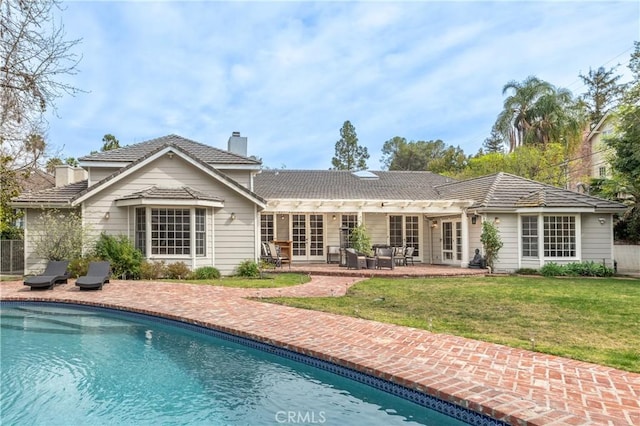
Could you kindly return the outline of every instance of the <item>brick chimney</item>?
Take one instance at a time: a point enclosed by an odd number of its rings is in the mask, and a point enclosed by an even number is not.
[[[84,180],[86,180],[88,177],[87,171],[79,167],[73,167],[69,165],[65,164],[56,166],[55,171],[55,186],[58,187],[64,186]]]
[[[241,137],[240,132],[238,131],[234,131],[228,141],[228,151],[237,154],[247,157],[247,137]]]

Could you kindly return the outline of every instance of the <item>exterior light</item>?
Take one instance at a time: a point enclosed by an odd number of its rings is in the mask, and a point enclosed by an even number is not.
[[[603,217],[599,217],[598,220],[601,225],[604,225],[606,221],[607,220]]]
[[[236,219],[236,214],[233,212],[232,211],[230,218],[232,221]]]
[[[494,219],[494,223],[496,224],[500,224],[500,219],[499,217],[495,217]]]
[[[104,217],[107,221],[110,217],[110,213],[108,211],[104,214]]]

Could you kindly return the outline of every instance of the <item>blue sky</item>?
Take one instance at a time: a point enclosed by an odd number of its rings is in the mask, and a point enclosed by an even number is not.
[[[379,169],[382,144],[396,135],[412,140],[442,139],[447,144],[460,146],[468,155],[478,152],[503,104],[502,86],[510,80],[522,81],[531,74],[578,94],[586,89],[577,75],[602,66],[609,68],[621,62],[618,72],[628,76],[627,64],[635,40],[640,40],[640,2],[501,1],[323,2],[124,1],[66,2],[61,16],[68,38],[83,38],[76,51],[83,56],[76,75],[64,79],[87,92],[58,99],[56,113],[49,116],[48,142],[65,156],[80,157],[100,148],[103,135],[110,132],[126,145],[173,133],[223,149],[234,130],[248,137],[249,154],[262,158],[266,167],[296,169],[329,169],[343,121],[350,120],[356,129],[360,144],[369,148],[369,169]]]

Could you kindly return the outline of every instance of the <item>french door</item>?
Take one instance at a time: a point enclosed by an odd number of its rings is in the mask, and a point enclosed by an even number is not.
[[[324,216],[320,214],[291,214],[292,224],[292,240],[293,260],[304,261],[321,261],[325,260],[324,253],[324,236],[325,232],[324,227]]]
[[[456,263],[462,260],[462,239],[461,222],[442,222],[442,258],[444,263]]]
[[[419,225],[420,223],[419,216],[403,215],[393,215],[389,217],[389,244],[393,247],[398,247],[409,246],[414,248],[413,256],[420,257],[420,232]]]

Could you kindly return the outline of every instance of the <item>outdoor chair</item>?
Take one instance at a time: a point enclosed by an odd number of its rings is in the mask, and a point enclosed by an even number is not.
[[[70,261],[65,260],[61,261],[49,261],[44,271],[41,275],[31,276],[27,277],[24,281],[24,285],[30,286],[31,290],[36,289],[52,289],[56,283],[67,283],[69,275],[67,269],[69,262]]]
[[[282,262],[287,262],[289,265],[289,270],[291,267],[291,259],[287,256],[283,256],[279,246],[272,242],[269,242],[268,245],[270,255],[274,263],[278,267],[282,267]]]
[[[353,248],[346,248],[347,264],[347,269],[367,269],[366,257],[365,255],[357,253]]]
[[[404,265],[404,247],[392,247],[393,251],[393,255],[395,263],[396,266],[403,265]]]
[[[377,265],[378,269],[387,268],[394,269],[395,264],[394,257],[394,250],[391,248],[377,248],[376,253]]]
[[[403,262],[404,266],[408,266],[409,261],[410,261],[412,266],[414,266],[414,261],[413,257],[414,247],[406,247],[405,252],[403,256]]]
[[[262,241],[261,246],[261,260],[276,265],[274,266],[279,266],[277,263],[277,258],[274,258],[271,254],[271,252],[268,243]]]
[[[101,290],[104,284],[109,282],[110,270],[110,261],[97,261],[95,262],[90,262],[88,268],[87,274],[78,278],[76,281],[76,286],[80,287],[80,290],[93,289],[95,290],[99,289]]]

